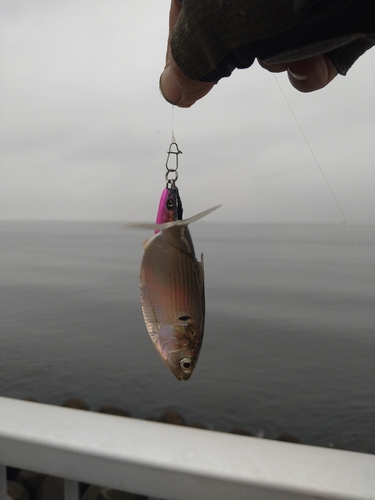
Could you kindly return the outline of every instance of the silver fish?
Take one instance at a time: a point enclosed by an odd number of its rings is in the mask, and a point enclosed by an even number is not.
[[[140,278],[141,301],[144,318],[148,332],[153,343],[161,358],[178,380],[188,380],[192,374],[198,359],[202,343],[204,329],[205,307],[203,253],[200,262],[196,258],[192,239],[187,225],[200,219],[220,207],[216,206],[186,220],[179,220],[162,224],[132,224],[133,227],[156,229],[160,231],[144,243],[144,254],[141,265]]]

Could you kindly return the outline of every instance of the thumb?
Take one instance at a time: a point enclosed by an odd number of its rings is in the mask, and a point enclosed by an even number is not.
[[[195,81],[190,79],[185,76],[175,62],[171,53],[170,43],[168,38],[166,61],[165,68],[160,78],[159,85],[160,90],[164,98],[170,103],[182,107],[189,107],[210,91],[214,84]],[[171,0],[169,19],[169,33],[172,30],[178,18],[182,8],[182,4],[176,0]]]
[[[212,82],[203,82],[192,80],[186,77],[181,71],[170,55],[165,68],[160,78],[159,88],[164,98],[170,103],[180,107],[190,107],[198,100],[207,94],[215,84]]]

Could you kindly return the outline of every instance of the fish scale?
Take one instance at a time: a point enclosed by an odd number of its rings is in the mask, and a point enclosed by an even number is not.
[[[147,284],[146,288],[141,285],[142,296],[149,299],[151,304],[156,304],[158,324],[159,327],[168,324],[177,322],[180,316],[189,316],[198,321],[204,314],[204,307],[202,307],[202,300],[195,300],[199,297],[203,299],[204,289],[202,278],[201,264],[196,260],[195,256],[190,255],[181,250],[170,248],[168,242],[160,248],[159,237],[157,242],[150,244],[150,251],[145,252],[141,267],[146,270],[145,280]],[[155,309],[151,307],[152,312]]]

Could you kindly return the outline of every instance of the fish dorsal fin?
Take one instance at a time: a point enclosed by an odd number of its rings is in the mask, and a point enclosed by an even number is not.
[[[168,229],[172,227],[179,226],[185,226],[198,220],[206,216],[212,212],[220,207],[222,205],[218,205],[213,207],[187,219],[174,221],[162,224],[148,223],[129,223],[124,227],[130,227],[144,229],[152,229],[163,230]],[[147,244],[151,241],[148,239]]]

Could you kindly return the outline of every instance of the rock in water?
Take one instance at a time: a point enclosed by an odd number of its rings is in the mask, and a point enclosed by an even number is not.
[[[26,470],[20,470],[17,478],[17,482],[21,483],[24,487],[28,489],[32,494],[38,490],[41,485],[43,481],[47,476],[47,475],[40,473],[35,472]]]
[[[117,416],[132,417],[131,413],[126,410],[118,408],[114,406],[108,405],[101,405],[97,411],[100,413],[109,414]]]
[[[173,410],[167,410],[161,415],[156,419],[159,423],[160,422],[176,425],[180,425],[184,426],[186,425],[186,421],[184,417],[179,413]]]
[[[30,496],[29,493],[24,486],[23,486],[19,483],[15,481],[12,480],[7,482],[7,495],[13,500],[30,500]]]
[[[147,497],[140,495],[102,487],[93,485],[90,485],[81,498],[81,500],[147,500]]]
[[[47,476],[43,481],[37,493],[37,500],[64,500],[64,479],[52,476]]]
[[[300,439],[292,434],[288,433],[283,433],[276,439],[279,441],[295,443],[300,443]]]
[[[69,398],[61,404],[62,407],[66,407],[76,409],[89,411],[90,409],[88,405],[85,402],[78,398]]]

